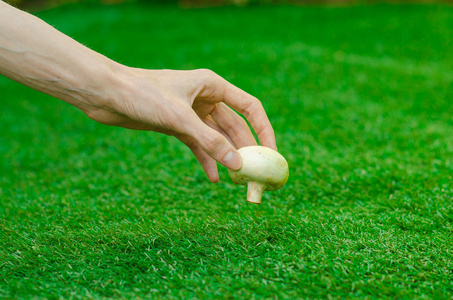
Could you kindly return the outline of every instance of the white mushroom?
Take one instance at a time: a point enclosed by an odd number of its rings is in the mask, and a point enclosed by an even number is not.
[[[256,204],[260,204],[263,193],[265,190],[270,191],[274,191],[279,189],[285,185],[289,177],[288,165],[284,157],[273,149],[261,146],[249,146],[238,149],[238,151],[242,157],[243,165],[241,169],[237,170],[229,170],[229,174],[233,181],[240,184],[248,186],[247,201]]]

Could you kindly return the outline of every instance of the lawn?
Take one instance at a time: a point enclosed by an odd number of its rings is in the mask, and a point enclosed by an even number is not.
[[[134,131],[97,124],[70,105],[0,77],[0,291],[0,298],[77,298],[258,299],[330,298],[447,299],[453,292],[453,7],[393,5],[341,7],[226,7],[183,11],[174,6],[128,4],[111,7],[72,5],[36,13],[40,17],[86,45],[122,63],[135,67],[180,69],[209,68],[262,100],[275,130],[280,152],[287,158],[291,170],[288,184],[278,192],[264,194],[262,206],[245,203],[246,188],[232,184],[225,169],[221,168],[221,183],[210,183],[188,149],[174,138],[155,133]]]

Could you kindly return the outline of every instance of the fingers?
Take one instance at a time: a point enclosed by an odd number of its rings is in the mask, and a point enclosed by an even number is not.
[[[219,132],[211,128],[201,121],[195,113],[193,113],[188,121],[191,126],[186,126],[185,130],[186,134],[194,138],[205,152],[211,157],[218,162],[229,169],[236,170],[240,169],[242,166],[242,158],[231,143]]]
[[[205,152],[194,138],[187,136],[177,136],[177,138],[185,144],[192,152],[201,165],[206,174],[208,178],[211,182],[215,183],[219,181],[219,177],[218,172],[216,161],[212,158]]]
[[[260,101],[256,98],[227,82],[227,86],[224,91],[224,102],[245,116],[255,131],[262,145],[277,150],[275,139],[274,131],[271,125],[264,109]]]
[[[201,120],[210,127],[215,130],[222,134],[231,144],[236,146],[237,149],[239,147],[234,143],[232,139],[219,125],[212,117],[212,116],[209,115]]]
[[[218,103],[214,109],[211,113],[212,117],[218,125],[226,134],[231,140],[237,148],[245,147],[246,146],[257,145],[256,141],[249,127],[243,118],[242,118],[235,112],[224,103]]]
[[[201,74],[200,79],[204,87],[200,92],[199,96],[209,102],[214,103],[224,102],[229,106],[245,116],[257,134],[262,145],[277,150],[274,132],[264,109],[260,101],[254,97],[228,82],[220,76],[209,70],[199,70],[200,74]]]
[[[182,135],[184,136],[177,136],[177,138],[185,144],[192,152],[196,158],[202,166],[208,178],[211,182],[216,183],[219,181],[219,176],[216,161],[207,154],[196,140],[192,137]],[[208,116],[202,120],[206,125],[222,134],[226,138],[231,145],[233,142],[229,136],[224,131],[213,119]]]

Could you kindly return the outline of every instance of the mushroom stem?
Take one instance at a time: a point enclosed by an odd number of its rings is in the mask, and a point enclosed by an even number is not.
[[[248,182],[247,201],[256,204],[261,204],[261,199],[264,192],[264,188],[265,188],[263,184],[254,181],[250,181]]]

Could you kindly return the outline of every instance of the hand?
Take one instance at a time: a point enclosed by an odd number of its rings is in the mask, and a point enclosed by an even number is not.
[[[16,9],[0,0],[0,73],[14,80],[67,102],[81,109],[92,119],[105,124],[120,126],[133,129],[158,131],[177,137],[191,149],[212,182],[218,182],[217,161],[228,168],[235,170],[241,168],[241,158],[236,149],[244,146],[257,144],[246,122],[231,109],[228,105],[246,117],[256,132],[263,146],[276,149],[273,130],[262,106],[258,100],[224,80],[213,72],[208,70],[179,71],[163,70],[147,70],[130,68],[117,63],[75,41],[34,16]]]
[[[251,145],[256,145],[256,141],[245,120],[236,113],[234,109],[245,116],[256,132],[262,145],[276,150],[276,145],[273,129],[259,100],[231,84],[210,70],[175,71],[171,70],[148,70],[128,68],[124,67],[119,83],[114,85],[111,96],[103,105],[82,108],[90,118],[104,124],[119,126],[132,129],[155,131],[175,136],[189,147],[203,168],[211,182],[215,182],[219,180],[216,161],[228,168],[236,170],[242,167],[241,157],[235,149]]]

